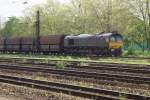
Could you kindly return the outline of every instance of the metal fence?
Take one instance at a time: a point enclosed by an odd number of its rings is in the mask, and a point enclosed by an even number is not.
[[[139,50],[143,50],[141,51],[147,50],[147,43],[146,42],[140,43],[134,42],[126,43],[125,41],[124,46],[124,50],[130,50],[128,49]]]

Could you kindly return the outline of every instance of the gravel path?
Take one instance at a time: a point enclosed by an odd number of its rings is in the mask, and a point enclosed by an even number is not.
[[[10,97],[0,96],[0,100],[20,100],[14,97]]]
[[[74,77],[64,76],[59,76],[52,74],[36,73],[26,72],[12,71],[4,70],[2,71],[1,69],[0,74],[2,74],[16,76],[21,77],[34,79],[39,80],[49,81],[56,82],[64,83],[69,84],[78,85],[90,87],[94,87],[104,89],[114,90],[124,92],[137,94],[146,95],[150,96],[150,85],[141,85],[129,84],[125,83],[115,82],[112,84],[106,81],[106,84],[105,81],[101,82],[88,81],[85,81],[85,79],[81,80],[75,79]]]
[[[8,84],[0,83],[0,98],[1,96],[0,100],[90,100],[88,99],[77,97],[72,96],[60,93],[50,92],[42,90],[35,89],[23,87],[21,86],[17,86]]]

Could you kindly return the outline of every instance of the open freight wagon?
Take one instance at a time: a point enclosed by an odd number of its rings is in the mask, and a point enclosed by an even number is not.
[[[41,36],[40,39],[40,43],[39,45],[40,49],[38,52],[35,43],[36,42],[34,38],[28,37],[22,37],[21,39],[21,37],[5,38],[0,38],[0,50],[1,52],[5,51],[10,52],[36,52],[51,53],[49,52],[55,53],[59,53],[63,52],[64,39],[65,35],[52,35],[48,36]]]

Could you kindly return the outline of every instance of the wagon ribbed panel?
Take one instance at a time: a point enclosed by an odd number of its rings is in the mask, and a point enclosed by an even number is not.
[[[22,37],[21,44],[33,44],[33,38],[24,37],[23,39]]]
[[[61,51],[61,50],[64,45],[64,37],[66,36],[62,35],[51,35],[49,36],[41,36],[40,38],[41,50],[44,51],[54,51],[58,52]]]
[[[41,36],[40,39],[40,44],[53,44],[60,45],[64,37],[64,35],[53,35],[49,36]]]
[[[6,40],[6,44],[10,44],[19,45],[20,43],[20,39],[22,38],[7,38]]]

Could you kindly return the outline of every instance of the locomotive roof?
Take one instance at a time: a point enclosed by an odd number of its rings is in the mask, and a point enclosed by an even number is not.
[[[122,35],[117,33],[106,33],[98,35],[101,37],[108,37],[116,35],[118,35],[122,37]]]
[[[91,34],[81,34],[77,36],[81,37],[85,37],[94,36]]]
[[[110,36],[114,34],[112,33],[105,33],[103,34],[98,35],[100,36]]]
[[[113,35],[119,35],[121,34],[113,33],[104,33],[102,34],[85,34],[75,35],[71,36],[70,34],[70,36],[66,36],[66,38],[80,38],[78,37],[82,38],[85,38],[94,36],[99,37],[109,37]]]

